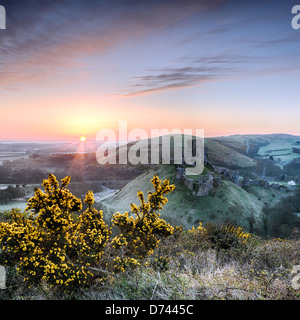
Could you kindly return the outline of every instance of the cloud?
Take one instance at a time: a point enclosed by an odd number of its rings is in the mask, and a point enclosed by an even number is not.
[[[177,63],[181,63],[190,64],[180,67],[173,67],[158,69],[151,69],[153,74],[132,77],[133,83],[127,89],[125,96],[133,96],[142,95],[174,89],[178,89],[200,85],[209,81],[219,80],[236,74],[242,71],[240,65],[245,64],[250,61],[251,57],[243,56],[237,56],[226,54],[218,55],[207,57],[201,57],[195,58],[183,57],[177,60]]]
[[[267,39],[265,38],[261,39],[257,38],[253,39],[254,38],[245,38],[239,39],[239,43],[244,43],[251,47],[255,49],[260,49],[267,48],[271,50],[274,50],[278,48],[283,48],[292,44],[296,44],[299,42],[299,38],[297,33],[290,32],[282,36],[278,36],[276,35],[271,38]]]
[[[178,22],[191,14],[220,4],[221,0],[188,0],[183,2],[179,0],[149,1],[127,0],[117,1],[85,0],[29,0],[22,2],[15,0],[3,0],[7,15],[7,29],[0,33],[0,87],[17,86],[46,79],[61,69],[71,68],[78,65],[80,56],[102,53],[121,42],[134,37],[140,37],[151,30],[156,31]]]

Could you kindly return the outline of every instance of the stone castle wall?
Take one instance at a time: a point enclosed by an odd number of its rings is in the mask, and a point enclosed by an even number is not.
[[[193,195],[198,196],[204,196],[208,195],[210,190],[217,187],[221,184],[221,180],[227,180],[231,181],[239,186],[239,173],[236,171],[232,171],[228,169],[223,169],[220,171],[215,171],[210,172],[205,175],[202,175],[194,179],[190,178],[185,175],[185,166],[177,166],[177,172],[176,176],[177,180],[182,180],[185,187],[189,190],[191,190]],[[213,168],[213,166],[210,167]]]

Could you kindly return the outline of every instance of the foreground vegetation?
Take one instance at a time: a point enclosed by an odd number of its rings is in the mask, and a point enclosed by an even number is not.
[[[295,239],[283,240],[275,239],[261,242],[257,239],[253,239],[243,250],[234,247],[224,250],[212,246],[208,239],[202,240],[197,234],[176,230],[173,236],[163,240],[153,255],[145,260],[141,265],[134,269],[128,269],[123,273],[109,275],[103,283],[96,282],[85,288],[81,288],[74,293],[63,293],[45,285],[34,286],[28,288],[21,277],[16,274],[15,268],[8,267],[7,289],[0,291],[0,299],[65,299],[102,300],[109,299],[152,300],[160,299],[164,300],[191,299],[217,300],[221,299],[282,300],[300,299],[300,291],[293,288],[291,284],[295,276],[292,272],[294,266],[300,263],[300,241]]]
[[[173,190],[174,186],[169,184],[168,180],[162,181],[155,175],[151,181],[155,192],[149,192],[147,203],[143,193],[139,190],[138,195],[141,205],[131,204],[132,217],[127,212],[114,214],[111,222],[115,229],[115,237],[111,237],[113,229],[107,225],[103,219],[103,211],[98,211],[93,207],[94,199],[92,190],[87,193],[84,201],[87,205],[87,209],[82,212],[82,202],[67,189],[70,179],[70,175],[61,180],[61,186],[53,174],[49,174],[48,179],[43,180],[44,193],[40,188],[35,188],[35,196],[28,200],[28,205],[24,213],[14,208],[8,217],[8,221],[0,222],[0,264],[10,267],[16,268],[17,272],[29,286],[44,285],[61,292],[75,292],[80,288],[88,286],[96,281],[101,283],[107,279],[107,275],[123,272],[128,268],[133,268],[139,265],[141,260],[152,254],[159,243],[159,237],[170,236],[173,232],[173,227],[160,218],[158,213],[168,201],[164,196]]]
[[[70,177],[63,178],[60,186],[54,175],[50,175],[43,183],[45,190],[36,189],[35,196],[28,201],[28,210],[24,213],[14,210],[2,219],[6,220],[0,223],[0,264],[5,265],[7,273],[7,288],[0,291],[0,298],[5,299],[245,299],[300,299],[298,277],[294,267],[300,264],[300,241],[296,229],[292,236],[285,240],[279,239],[263,240],[230,223],[220,225],[213,223],[200,224],[197,229],[184,230],[180,227],[172,226],[159,217],[158,213],[168,201],[165,196],[175,188],[168,180],[162,181],[156,176],[151,180],[155,192],[149,192],[147,202],[142,192],[138,192],[140,205],[131,204],[131,215],[127,212],[114,214],[110,226],[103,221],[103,212],[93,208],[94,201],[92,192],[88,192],[85,199],[87,208],[82,212],[82,202],[67,189]]]

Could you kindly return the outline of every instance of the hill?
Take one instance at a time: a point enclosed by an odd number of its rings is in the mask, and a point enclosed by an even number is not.
[[[234,169],[241,168],[257,167],[257,161],[244,154],[245,153],[243,149],[246,149],[246,145],[240,142],[236,142],[232,141],[225,143],[222,140],[210,138],[206,138],[205,141],[205,147],[207,154],[209,160],[215,165]]]
[[[270,134],[260,135],[236,135],[217,137],[212,137],[204,138],[204,147],[205,155],[210,162],[216,166],[223,167],[250,173],[262,171],[262,165],[261,160],[271,157],[276,160],[276,164],[282,168],[291,161],[296,158],[300,158],[300,153],[295,150],[300,140],[299,136],[284,134]],[[162,164],[162,154],[170,154],[172,159],[175,148],[174,140],[179,141],[182,139],[182,146],[184,142],[182,134],[168,134],[161,137],[152,138],[141,140],[137,142],[131,142],[124,146],[117,148],[117,154],[116,159],[118,164],[119,158],[122,154],[122,159],[126,159],[136,155],[135,161],[145,163],[154,163],[151,157],[153,152],[160,153],[159,160]],[[187,140],[192,140],[193,136],[186,135]],[[110,156],[104,157],[104,163],[110,159]],[[176,152],[184,152],[178,148],[178,145],[176,145]],[[168,141],[165,146],[161,140]],[[115,158],[115,154],[110,155]]]
[[[192,192],[185,187],[182,181],[176,181],[176,173],[175,166],[171,165],[160,165],[149,170],[131,181],[118,192],[114,195],[102,201],[100,205],[103,210],[107,220],[117,211],[123,213],[130,210],[130,204],[133,203],[139,204],[136,191],[140,190],[147,194],[151,186],[150,180],[157,174],[161,180],[169,178],[171,183],[176,186],[174,191],[167,196],[169,201],[166,205],[162,213],[163,218],[174,225],[181,225],[185,228],[189,228],[194,225],[197,225],[199,221],[207,222],[211,221],[218,222],[230,221],[243,226],[249,230],[249,218],[254,218],[254,227],[259,228],[259,224],[263,207],[266,203],[271,206],[277,203],[287,193],[277,190],[268,190],[258,186],[251,186],[246,190],[236,185],[230,181],[222,180],[220,186],[211,190],[207,196],[198,197],[192,195]],[[204,172],[208,171],[207,167]]]
[[[294,154],[293,153],[293,146],[296,145],[300,138],[299,136],[284,134],[267,134],[263,135],[259,134],[257,135],[235,135],[205,139],[205,144],[209,160],[216,165],[223,166],[230,168],[240,169],[253,167],[257,167],[259,164],[257,159],[261,157],[268,157],[272,155],[277,156],[283,155],[286,157],[280,160],[292,159],[299,156]]]

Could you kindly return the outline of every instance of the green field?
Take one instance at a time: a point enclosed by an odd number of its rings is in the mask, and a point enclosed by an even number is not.
[[[261,147],[258,152],[258,155],[264,157],[264,158],[268,158],[273,155],[274,160],[275,160],[279,161],[280,159],[281,164],[285,164],[291,161],[296,158],[300,157],[300,153],[293,153],[293,152],[292,148],[297,147],[296,142],[296,140],[292,140],[288,139],[289,140],[277,140],[272,142],[266,146]]]
[[[15,202],[11,202],[7,204],[1,204],[0,207],[0,212],[7,211],[5,210],[10,210],[14,208],[18,208],[22,210],[26,210],[25,209],[27,206],[27,202],[23,201],[13,201]]]

